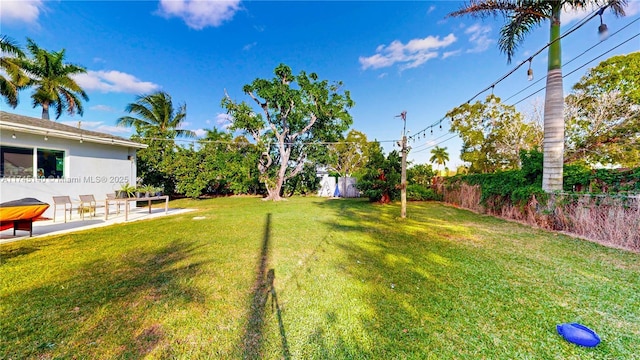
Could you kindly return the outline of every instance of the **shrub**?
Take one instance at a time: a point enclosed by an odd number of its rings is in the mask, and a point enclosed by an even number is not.
[[[421,185],[416,184],[412,184],[407,186],[407,199],[411,201],[426,201],[430,200],[441,201],[443,197],[431,188],[427,188]]]

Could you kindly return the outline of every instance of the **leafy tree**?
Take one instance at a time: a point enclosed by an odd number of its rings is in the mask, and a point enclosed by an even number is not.
[[[33,107],[42,106],[42,119],[49,119],[49,107],[54,106],[56,113],[56,119],[60,117],[63,111],[67,111],[69,115],[79,114],[83,115],[82,99],[88,102],[89,98],[86,93],[73,78],[74,75],[86,73],[86,68],[77,65],[65,63],[65,49],[55,52],[50,52],[39,47],[32,39],[27,39],[27,49],[32,58],[17,59],[16,63],[23,69],[29,78],[28,86],[33,86],[34,90],[31,96]]]
[[[310,162],[306,162],[303,167],[303,170],[283,184],[283,192],[291,196],[298,194],[304,195],[314,193],[318,190],[321,179],[317,176],[316,165]]]
[[[149,145],[148,148],[137,150],[137,173],[142,183],[158,187],[162,187],[165,193],[169,195],[174,194],[176,181],[175,175],[171,170],[176,159],[175,159],[177,148],[173,139],[149,138],[143,137],[139,135],[134,135],[130,138],[134,141]]]
[[[170,171],[176,150],[175,137],[195,137],[195,133],[189,130],[180,129],[186,116],[186,105],[181,105],[175,110],[170,96],[164,92],[158,92],[153,94],[137,97],[136,102],[128,104],[125,111],[138,115],[138,117],[126,116],[118,119],[116,125],[123,127],[134,127],[137,133],[131,138],[149,146],[137,152],[138,164],[138,172],[144,183],[156,186],[162,186],[167,194],[174,193],[176,180],[174,175]]]
[[[444,166],[449,159],[449,155],[446,150],[448,149],[446,147],[442,148],[443,147],[436,146],[436,147],[432,149],[430,153],[432,154],[432,155],[429,161],[438,165],[439,166]]]
[[[243,90],[261,110],[256,111],[244,101],[240,103],[233,101],[227,93],[220,103],[233,118],[231,130],[240,130],[254,139],[258,147],[264,150],[257,165],[268,194],[266,199],[277,200],[281,199],[282,187],[285,181],[292,178],[302,171],[309,155],[310,145],[337,141],[343,132],[351,125],[352,119],[347,110],[354,105],[348,91],[340,91],[342,82],[330,84],[327,80],[320,81],[315,73],[308,74],[303,71],[297,75],[293,75],[291,68],[281,63],[274,71],[275,77],[270,80],[259,78],[244,86]]]
[[[401,163],[401,158],[398,152],[393,150],[386,158],[378,141],[371,144],[369,151],[369,160],[365,168],[364,174],[357,184],[358,189],[362,191],[368,197],[371,202],[376,202],[387,203],[400,197]]]
[[[456,174],[468,174],[469,170],[468,166],[464,165],[459,165],[456,170]]]
[[[507,55],[508,63],[512,59],[517,48],[531,31],[545,21],[549,20],[550,32],[544,118],[544,146],[543,191],[562,191],[563,173],[564,130],[563,105],[563,85],[561,65],[560,21],[562,9],[577,9],[585,7],[590,4],[608,6],[615,15],[623,15],[627,0],[564,0],[550,1],[528,0],[472,0],[461,9],[448,15],[455,16],[471,15],[482,18],[489,16],[503,15],[507,23],[502,27],[499,42],[499,49]]]
[[[330,147],[330,151],[332,162],[330,169],[340,174],[340,176],[346,177],[352,175],[359,170],[364,167],[368,160],[368,154],[369,144],[365,134],[354,129],[351,129],[348,133],[345,139]]]
[[[593,164],[618,164],[628,167],[640,166],[640,51],[626,55],[618,56],[607,59],[591,70],[574,85],[571,94],[565,98],[565,114],[567,126],[566,137],[566,162],[581,160]]]
[[[0,38],[0,68],[4,73],[0,72],[0,95],[4,97],[7,103],[14,109],[18,104],[18,91],[29,83],[29,79],[24,73],[17,60],[24,58],[25,54],[13,40],[3,34]]]
[[[199,149],[196,150],[192,144],[189,148],[176,147],[176,152],[174,156],[174,160],[170,165],[170,172],[175,176],[176,182],[176,192],[180,193],[192,198],[197,198],[204,194],[225,194],[229,192],[225,171],[233,155],[232,135],[214,129],[207,131],[205,138],[199,141]]]
[[[170,168],[170,172],[175,178],[175,192],[194,199],[199,197],[206,192],[212,176],[215,180],[216,176],[212,168],[212,164],[204,160],[205,153],[195,150],[192,143],[188,148],[176,147],[174,156],[172,161],[168,164]]]
[[[413,184],[420,185],[424,187],[427,187],[431,185],[432,179],[435,175],[435,173],[431,165],[421,164],[417,164],[407,169],[407,178],[409,184]]]
[[[234,194],[264,194],[266,191],[260,180],[260,173],[255,165],[259,160],[261,155],[261,151],[256,145],[252,144],[243,136],[238,136],[233,141],[233,160],[228,162],[225,169],[229,188]]]
[[[499,98],[492,94],[488,96],[484,102],[466,103],[448,112],[446,116],[452,119],[451,131],[459,134],[463,141],[461,156],[462,160],[470,163],[469,172],[474,173],[486,173],[501,170],[517,168],[520,164],[520,159],[519,155],[521,150],[528,150],[538,146],[539,135],[541,131],[536,123],[525,122],[522,115],[516,111],[515,107],[503,104]]]

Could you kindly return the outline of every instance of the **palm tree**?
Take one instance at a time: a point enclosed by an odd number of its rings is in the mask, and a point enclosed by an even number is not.
[[[29,79],[24,73],[16,60],[19,59],[24,58],[25,54],[13,40],[6,36],[2,35],[0,38],[0,68],[10,78],[5,78],[4,74],[0,73],[0,93],[11,107],[14,108],[18,105],[18,91],[29,83]]]
[[[186,105],[182,104],[176,109],[174,108],[171,97],[167,92],[157,92],[149,95],[141,95],[137,97],[136,102],[128,104],[125,110],[130,113],[136,114],[140,117],[135,117],[127,116],[119,118],[116,125],[123,127],[135,127],[138,134],[147,137],[161,136],[165,138],[186,137],[192,138],[197,135],[191,130],[179,129],[186,117]]]
[[[438,166],[442,165],[444,166],[449,159],[449,155],[446,150],[448,149],[445,147],[439,147],[437,146],[430,151],[432,155],[429,161],[432,163],[436,163]]]
[[[607,7],[617,16],[623,16],[627,0],[559,0],[551,1],[529,0],[473,0],[458,11],[450,13],[449,16],[455,16],[470,15],[481,18],[492,16],[503,15],[507,21],[501,30],[499,45],[500,50],[507,55],[508,63],[512,60],[515,50],[523,41],[528,33],[545,21],[549,19],[550,27],[550,33],[544,116],[544,137],[543,146],[544,156],[542,188],[548,192],[563,190],[563,182],[564,121],[563,116],[563,84],[561,67],[560,16],[563,8],[568,9],[576,9],[583,8],[590,4]]]
[[[33,107],[42,106],[42,119],[49,119],[49,109],[52,105],[56,111],[56,119],[60,117],[64,109],[71,115],[78,114],[83,116],[83,108],[81,98],[88,101],[88,96],[72,77],[77,74],[86,73],[86,68],[77,65],[64,63],[65,49],[57,52],[50,52],[41,48],[32,40],[27,38],[27,49],[31,55],[32,59],[24,59],[19,62],[20,66],[25,70],[30,79],[28,86],[35,86],[34,92],[31,96]]]

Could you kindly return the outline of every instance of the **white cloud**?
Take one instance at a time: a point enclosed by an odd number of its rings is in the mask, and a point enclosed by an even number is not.
[[[117,110],[109,106],[100,104],[101,105],[96,105],[89,108],[92,110],[106,112],[116,112]]]
[[[563,10],[561,17],[561,24],[564,26],[568,25],[575,21],[580,21],[586,18],[592,14],[592,13],[601,7],[594,4],[590,4],[590,5],[584,8],[577,9]],[[633,16],[640,13],[640,1],[635,0],[631,0],[624,9],[626,16]],[[603,16],[607,16],[607,14],[611,14],[610,9],[606,9]]]
[[[436,8],[433,4],[432,6],[430,6],[427,12],[427,14],[429,14],[433,12]]]
[[[114,134],[126,134],[131,133],[131,128],[127,128],[108,125],[101,124],[97,126],[96,125],[95,131]]]
[[[593,5],[586,8],[577,9],[573,9],[563,10],[561,14],[561,25],[567,25],[577,20],[582,20],[593,11],[595,8]]]
[[[257,42],[253,42],[253,43],[248,44],[243,47],[243,49],[244,51],[248,51],[257,45]]]
[[[205,0],[160,0],[160,6],[159,13],[167,18],[172,17],[178,17],[184,20],[188,27],[198,30],[211,26],[216,27],[233,18],[234,14],[240,9],[240,0],[219,1]]]
[[[197,137],[203,137],[207,135],[207,130],[205,129],[198,129],[194,131]]]
[[[489,36],[491,29],[489,26],[483,26],[476,24],[471,26],[465,30],[465,34],[469,35],[469,42],[475,46],[472,48],[466,51],[470,53],[475,53],[482,52],[488,49],[491,44],[495,41],[489,38]]]
[[[442,59],[445,59],[449,57],[455,56],[461,53],[461,50],[456,50],[452,51],[444,52],[442,56]]]
[[[625,12],[626,16],[634,16],[640,13],[640,1],[629,1],[629,2],[626,8],[625,7]]]
[[[134,76],[129,74],[113,70],[107,71],[93,71],[89,70],[87,73],[75,75],[74,78],[80,86],[86,90],[97,90],[103,92],[115,92],[139,94],[148,93],[160,89],[160,86],[151,82],[147,82],[141,81]]]
[[[216,115],[216,119],[215,121],[216,125],[226,130],[227,129],[231,126],[233,122],[233,118],[228,114],[222,113],[220,113]]]
[[[81,129],[100,132],[105,133],[115,134],[119,134],[130,133],[130,129],[128,128],[119,127],[110,125],[106,125],[102,122],[96,121],[80,121]],[[61,121],[60,123],[70,126],[77,127],[78,125],[78,121]]]
[[[21,1],[11,0],[7,1],[3,0],[1,2],[0,20],[3,22],[23,22],[31,24],[37,24],[37,21],[40,14],[45,9],[44,0],[19,0]]]
[[[454,43],[457,39],[454,34],[450,34],[442,39],[437,36],[430,36],[420,39],[412,39],[406,44],[396,40],[388,45],[382,45],[378,46],[374,55],[367,57],[360,57],[359,60],[363,70],[370,68],[375,69],[392,66],[397,63],[401,64],[401,70],[418,67],[427,61],[438,56],[438,49],[446,47]]]

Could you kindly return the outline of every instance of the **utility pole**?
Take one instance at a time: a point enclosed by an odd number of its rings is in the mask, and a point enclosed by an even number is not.
[[[401,193],[401,218],[406,218],[406,205],[407,201],[406,194],[407,185],[406,178],[406,162],[408,150],[407,144],[406,133],[406,111],[404,111],[399,115],[403,121],[403,128],[401,144]]]

